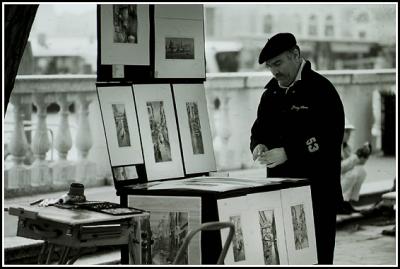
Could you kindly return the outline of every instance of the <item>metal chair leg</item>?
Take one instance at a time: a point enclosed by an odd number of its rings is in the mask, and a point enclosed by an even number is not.
[[[53,255],[54,249],[54,244],[50,244],[49,249],[48,255],[46,261],[45,265],[46,264],[50,264],[52,255]]]
[[[70,247],[64,247],[61,257],[59,261],[60,266],[62,264],[66,264],[68,257],[70,249]]]
[[[48,246],[48,242],[46,241],[44,241],[44,244],[43,244],[40,252],[38,258],[38,264],[42,264],[43,262],[45,253]]]
[[[78,252],[74,257],[69,260],[67,264],[70,265],[74,264],[75,261],[80,258],[81,254],[81,250],[79,247]]]
[[[179,249],[177,254],[173,262],[173,264],[178,264],[183,256],[186,252],[186,250],[191,240],[197,233],[201,231],[214,230],[219,230],[225,228],[229,228],[230,230],[227,238],[225,242],[222,250],[218,259],[217,264],[223,264],[225,257],[232,240],[234,233],[234,231],[235,227],[233,223],[229,222],[209,222],[201,225],[201,226],[194,230],[190,231],[188,235],[185,237],[184,241]]]

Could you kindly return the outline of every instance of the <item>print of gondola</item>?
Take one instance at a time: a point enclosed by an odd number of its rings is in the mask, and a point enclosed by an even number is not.
[[[117,134],[118,147],[127,147],[131,146],[129,130],[127,119],[126,115],[125,106],[124,104],[112,104],[113,114],[115,122]]]
[[[166,53],[165,55],[165,59],[194,59],[194,38],[182,38],[170,37],[166,37],[165,40],[165,49]]]

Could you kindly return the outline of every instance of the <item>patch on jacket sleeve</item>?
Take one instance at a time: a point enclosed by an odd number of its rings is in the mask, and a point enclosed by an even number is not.
[[[311,153],[315,152],[319,150],[319,143],[318,145],[316,138],[314,137],[312,137],[306,141],[307,148],[310,153]]]

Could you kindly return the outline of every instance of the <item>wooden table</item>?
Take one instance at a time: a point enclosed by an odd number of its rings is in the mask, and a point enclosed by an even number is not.
[[[120,245],[123,250],[129,249],[129,263],[137,263],[140,248],[139,244],[140,230],[139,222],[141,218],[150,216],[148,213],[116,216],[82,209],[66,209],[53,206],[44,207],[24,205],[10,205],[8,214],[18,216],[18,223],[17,236],[40,240],[44,240],[45,242],[38,258],[38,263],[44,263],[49,264],[54,253],[54,249],[56,245],[64,247],[58,264],[72,264],[80,257],[81,249],[89,247],[115,245]],[[78,254],[69,259],[69,253],[72,247],[78,249]],[[48,251],[46,260],[43,259]],[[123,262],[127,259],[121,259]]]

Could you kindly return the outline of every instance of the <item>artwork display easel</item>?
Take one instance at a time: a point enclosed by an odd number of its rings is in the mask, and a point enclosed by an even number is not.
[[[271,182],[264,178],[255,180],[211,177],[209,173],[217,170],[211,135],[204,84],[205,79],[204,38],[204,14],[203,5],[145,5],[110,4],[98,6],[98,52],[97,91],[114,183],[121,205],[150,210],[150,216],[139,223],[142,234],[139,251],[141,264],[170,264],[188,232],[209,221],[232,221],[237,228],[233,243],[225,260],[226,264],[316,264],[315,238],[309,185],[307,180]],[[221,238],[227,235],[218,231],[201,234],[190,246],[184,259],[186,264],[215,264],[221,250]],[[122,263],[132,262],[125,247],[122,252]],[[251,240],[259,242],[256,244],[248,244]]]
[[[196,175],[206,175],[211,171],[216,171],[216,167],[208,116],[204,85],[205,77],[204,40],[204,17],[202,5],[131,5],[98,5],[98,67],[97,90],[115,186],[119,191],[119,187],[152,181],[181,178]]]

